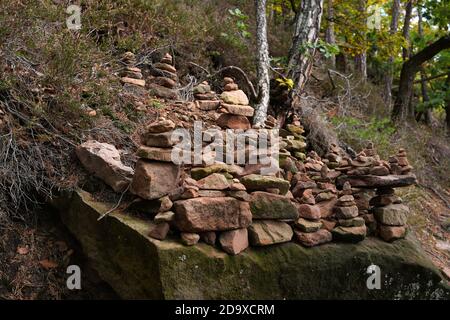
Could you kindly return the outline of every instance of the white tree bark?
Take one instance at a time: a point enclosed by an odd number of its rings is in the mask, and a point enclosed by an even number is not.
[[[266,0],[255,0],[256,19],[257,31],[256,37],[257,43],[257,67],[258,87],[259,91],[257,104],[255,107],[255,113],[253,119],[253,124],[260,127],[264,127],[264,124],[267,117],[267,113],[270,97],[270,84],[269,69],[270,65],[269,52],[267,37]]]
[[[302,92],[311,72],[315,50],[314,46],[316,45],[318,39],[320,28],[321,19],[323,11],[323,0],[302,0],[297,18],[292,43],[289,53],[288,66],[288,77],[293,79],[296,84],[295,89],[298,93]],[[306,48],[305,46],[309,44]]]

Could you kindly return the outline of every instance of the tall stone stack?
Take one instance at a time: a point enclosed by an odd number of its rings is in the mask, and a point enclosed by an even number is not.
[[[134,54],[131,52],[127,52],[122,56],[122,61],[125,66],[124,70],[120,72],[121,80],[122,84],[135,85],[141,87],[145,87],[146,82],[143,80],[143,76],[140,68],[135,67],[137,61]]]
[[[168,53],[166,53],[159,63],[155,63],[150,70],[152,77],[148,79],[149,84],[148,87],[151,94],[160,98],[167,99],[177,99],[178,95],[176,89],[178,82],[178,77],[176,68],[173,65],[173,60],[172,56]]]
[[[144,203],[151,207],[158,206],[157,212],[171,217],[171,213],[167,213],[171,208],[171,200],[167,197],[180,187],[180,182],[181,168],[172,162],[171,154],[173,146],[176,142],[171,139],[172,132],[175,128],[175,124],[172,121],[161,118],[147,126],[146,131],[141,138],[143,145],[138,148],[137,155],[139,158],[136,165],[135,172],[130,187],[130,192],[140,197]],[[161,240],[165,238],[169,229],[168,222],[159,217],[157,227],[152,230],[151,235],[156,238]],[[149,213],[154,213],[151,208]]]
[[[220,105],[220,101],[217,96],[215,92],[211,90],[211,87],[207,81],[204,81],[193,88],[193,91],[195,100],[195,104],[198,109],[205,111],[217,110]]]
[[[298,211],[289,194],[289,182],[281,178],[270,176],[264,176],[256,174],[250,174],[241,178],[241,182],[251,194],[249,202],[253,220],[252,224],[248,228],[250,244],[253,246],[264,246],[291,241],[293,235],[293,231],[291,226],[298,218]]]
[[[378,188],[376,192],[376,196],[370,200],[370,205],[374,207],[371,210],[373,213],[377,222],[379,236],[384,240],[388,242],[391,242],[398,239],[404,238],[406,234],[406,227],[407,217],[409,213],[409,208],[403,204],[401,198],[395,195],[395,190],[392,188]]]
[[[247,227],[251,224],[252,216],[248,202],[242,201],[245,196],[239,197],[237,191],[246,194],[245,187],[236,180],[229,179],[222,173],[210,171],[202,170],[202,172],[208,174],[197,181],[191,178],[185,180],[185,190],[180,199],[174,202],[175,217],[173,225],[176,230],[180,232],[181,241],[186,245],[195,245],[200,239],[210,245],[215,245],[218,240],[222,249],[229,254],[234,255],[238,254],[246,249],[249,245]]]
[[[252,117],[254,113],[254,109],[249,104],[249,100],[247,96],[243,91],[239,89],[237,85],[232,78],[226,77],[224,79],[224,90],[220,97],[221,100],[219,110],[218,109],[219,115],[217,119],[217,125],[224,129],[238,129],[247,130],[251,128],[251,125],[248,117]]]
[[[326,207],[328,202],[332,201],[336,198],[334,194],[337,190],[331,184],[324,182],[317,182],[311,179],[306,172],[300,172],[295,174],[291,182],[294,187],[292,193],[298,203],[297,205],[299,218],[294,225],[296,238],[303,246],[311,247],[332,241],[332,236],[328,229],[326,222],[322,219],[327,217]]]
[[[321,220],[321,209],[315,204],[315,200],[313,194],[312,189],[305,189],[302,197],[298,206],[299,219],[295,223],[295,234],[298,241],[303,245],[307,247],[315,246],[332,241],[332,234],[325,228],[323,223]]]
[[[402,148],[401,147],[398,151],[397,155],[392,157],[389,157],[389,163],[391,167],[391,171],[393,174],[400,175],[405,175],[410,174],[413,168],[409,163],[408,159],[407,158],[406,150]]]
[[[343,159],[342,151],[341,148],[336,145],[337,144],[332,143],[329,147],[324,159],[322,160],[330,169],[334,169],[339,167]]]
[[[304,130],[301,124],[297,125],[291,124],[286,124],[287,135],[283,139],[285,145],[285,149],[292,155],[296,158],[303,161],[306,159],[305,153],[304,152],[307,146],[305,141],[305,137],[303,136]],[[286,135],[283,132],[282,135]]]
[[[355,243],[364,240],[367,234],[367,229],[365,225],[365,221],[363,217],[359,216],[359,211],[352,193],[351,187],[350,189],[348,184],[341,194],[342,194],[338,200],[334,209],[338,224],[332,231],[333,239],[338,241],[351,242]]]

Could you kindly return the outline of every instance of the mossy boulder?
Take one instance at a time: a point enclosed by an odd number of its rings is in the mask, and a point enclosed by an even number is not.
[[[118,211],[97,222],[98,217],[113,205],[96,202],[87,192],[79,191],[55,200],[54,204],[59,210],[62,220],[79,241],[90,262],[104,280],[123,298],[158,299],[427,299],[450,299],[450,289],[413,239],[398,240],[391,244],[370,237],[359,244],[345,244],[331,243],[312,248],[305,248],[293,242],[263,247],[249,248],[237,256],[231,256],[218,249],[203,243],[188,247],[181,244],[179,239],[155,240],[147,236],[152,224]],[[365,272],[372,263],[381,268],[382,286],[380,290],[369,290],[365,284],[369,275]]]

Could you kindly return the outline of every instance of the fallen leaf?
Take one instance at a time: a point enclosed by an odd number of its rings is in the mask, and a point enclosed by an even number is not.
[[[48,269],[50,269],[58,267],[58,264],[56,262],[46,259],[40,261],[39,262],[43,268]]]
[[[29,249],[26,247],[17,247],[17,253],[21,255],[25,255],[29,253]]]

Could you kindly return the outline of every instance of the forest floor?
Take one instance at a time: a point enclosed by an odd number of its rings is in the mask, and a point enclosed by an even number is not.
[[[7,225],[3,225],[0,230],[0,299],[27,300],[60,300],[113,299],[118,298],[112,289],[98,277],[97,273],[90,267],[78,244],[59,220],[56,214],[50,210],[41,211],[37,213],[38,220],[34,223],[26,225],[22,222],[12,222]],[[67,278],[71,275],[66,272],[68,265],[78,265],[81,270],[81,290],[69,290],[66,284]]]

